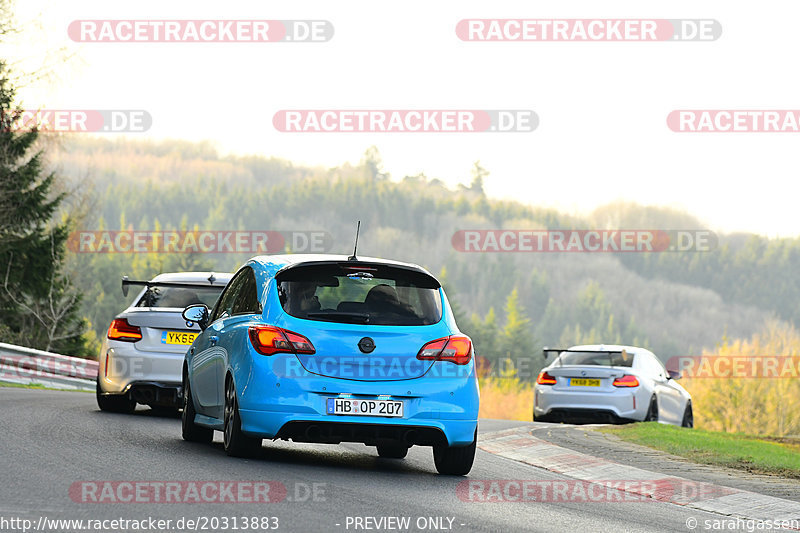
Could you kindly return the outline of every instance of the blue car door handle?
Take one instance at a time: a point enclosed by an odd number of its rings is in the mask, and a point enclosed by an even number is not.
[[[210,336],[209,338],[209,342],[211,346],[215,346],[219,339],[218,336]]]

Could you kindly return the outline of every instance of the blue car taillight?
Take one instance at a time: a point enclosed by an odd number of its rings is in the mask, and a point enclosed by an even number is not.
[[[451,336],[438,339],[426,343],[420,350],[417,355],[417,359],[422,360],[447,361],[460,365],[465,365],[471,360],[472,354],[472,343],[469,337],[462,335],[451,335]]]
[[[307,354],[315,354],[315,349],[311,342],[304,336],[294,332],[280,328],[271,326],[252,326],[248,329],[251,342],[256,351],[264,355],[272,355],[278,353]]]

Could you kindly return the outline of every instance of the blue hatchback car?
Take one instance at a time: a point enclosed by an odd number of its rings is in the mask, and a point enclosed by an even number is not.
[[[214,430],[222,431],[225,451],[232,456],[247,456],[259,449],[264,438],[320,443],[358,442],[377,447],[379,457],[403,459],[412,445],[431,446],[438,473],[465,476],[471,469],[476,448],[479,393],[471,339],[459,332],[444,291],[434,276],[419,266],[387,260],[326,255],[279,255],[254,257],[237,271],[211,311],[201,303],[187,307],[182,314],[187,321],[197,323],[202,329],[185,356],[183,371],[183,439],[210,443]]]

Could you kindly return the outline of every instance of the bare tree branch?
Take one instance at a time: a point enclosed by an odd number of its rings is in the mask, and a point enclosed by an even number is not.
[[[79,299],[79,294],[66,274],[59,274],[55,268],[50,277],[46,298],[38,299],[28,296],[17,297],[9,287],[9,279],[14,257],[12,252],[9,257],[3,284],[3,288],[8,298],[41,325],[46,337],[45,351],[50,351],[54,343],[58,341],[81,336],[86,332],[85,328],[79,331],[67,332],[60,332],[64,325],[64,321]],[[50,232],[51,247],[50,254],[53,261],[57,261],[56,247],[54,234]]]

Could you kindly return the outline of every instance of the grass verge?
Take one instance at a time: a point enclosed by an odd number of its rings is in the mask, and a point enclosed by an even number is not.
[[[486,377],[480,379],[480,406],[479,417],[484,418],[528,421],[532,420],[533,389],[531,385],[512,378],[508,379]]]
[[[698,463],[724,466],[755,473],[776,475],[800,480],[800,440],[788,439],[778,440],[739,433],[728,433],[684,428],[651,422],[626,425],[597,428],[601,431],[613,434],[624,440],[680,456]]]
[[[7,388],[22,388],[26,389],[47,390],[63,391],[72,392],[93,392],[91,391],[72,389],[67,389],[47,387],[43,385],[39,384],[24,384],[9,382],[4,382],[0,381],[0,388],[4,387]]]

